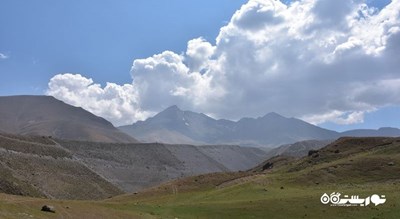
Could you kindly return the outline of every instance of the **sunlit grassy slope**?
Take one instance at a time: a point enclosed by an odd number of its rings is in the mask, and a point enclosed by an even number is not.
[[[325,218],[372,218],[396,219],[400,218],[400,139],[390,138],[343,138],[318,151],[318,155],[311,156],[279,166],[266,171],[255,168],[251,172],[210,174],[177,180],[137,194],[125,195],[102,201],[57,201],[4,195],[0,195],[0,218],[176,218]],[[322,193],[339,192],[344,195],[357,195],[365,197],[375,194],[386,195],[387,202],[377,206],[371,205],[364,207],[337,207],[321,204],[320,199]],[[44,204],[54,205],[57,210],[56,214],[40,212],[40,207]]]

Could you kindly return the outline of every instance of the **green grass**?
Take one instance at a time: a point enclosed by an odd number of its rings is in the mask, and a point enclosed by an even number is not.
[[[348,185],[334,186],[296,187],[279,183],[272,183],[266,186],[255,183],[247,183],[247,184],[203,192],[195,192],[151,198],[138,199],[133,203],[125,199],[123,207],[118,203],[110,204],[109,207],[123,211],[130,211],[148,213],[160,218],[285,218],[358,218],[389,218],[398,219],[400,215],[400,189],[399,185],[389,184],[377,184],[352,186]],[[329,194],[335,191],[350,195],[360,195],[360,197],[366,197],[375,194],[383,194],[387,196],[387,201],[384,205],[361,207],[336,207],[324,205],[320,202],[320,197],[325,192]]]
[[[281,176],[273,174],[269,176],[260,176],[252,182],[219,189],[211,189],[204,191],[197,191],[157,196],[138,197],[130,196],[102,201],[57,201],[6,195],[0,195],[0,218],[21,218],[25,215],[31,215],[35,218],[82,218],[83,215],[87,218],[279,218],[285,219],[292,218],[322,218],[326,219],[335,218],[372,218],[398,219],[400,215],[400,185],[395,183],[377,183],[354,185],[348,184],[316,186],[311,187],[301,186],[295,186],[277,181]],[[333,207],[320,203],[320,198],[323,193],[331,193],[336,192],[351,195],[359,195],[365,197],[374,194],[386,195],[387,201],[384,205],[361,207]],[[40,207],[45,204],[55,205],[58,213],[54,214],[41,212]],[[266,184],[262,182],[270,182]]]

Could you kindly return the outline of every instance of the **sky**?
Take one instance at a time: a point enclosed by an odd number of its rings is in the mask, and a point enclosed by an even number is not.
[[[0,0],[0,95],[51,95],[67,103],[81,107],[112,122],[115,126],[130,124],[138,120],[143,120],[172,105],[177,105],[182,109],[205,113],[215,118],[238,119],[244,117],[257,117],[273,111],[288,117],[295,117],[323,127],[340,131],[357,128],[400,127],[400,46],[400,0],[317,0],[284,1],[268,0],[200,0],[187,1],[183,0],[121,0],[117,1],[105,0],[60,1],[44,0],[33,1],[11,0]]]

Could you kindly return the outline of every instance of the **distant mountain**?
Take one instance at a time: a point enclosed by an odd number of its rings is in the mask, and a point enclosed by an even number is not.
[[[119,127],[120,130],[144,142],[160,142],[178,144],[176,143],[201,144],[235,144],[245,146],[275,146],[292,143],[299,141],[313,139],[334,139],[339,137],[339,133],[325,129],[319,127],[294,118],[286,118],[276,113],[270,113],[258,118],[244,118],[236,122],[222,119],[218,120],[212,118],[204,114],[181,110],[176,106],[172,106],[163,111],[151,118],[144,121],[140,121],[131,125]]]
[[[6,97],[0,97],[0,132],[7,133],[25,135],[33,135],[52,136],[57,138],[101,142],[121,142],[130,143],[137,142],[134,138],[123,133],[113,126],[110,122],[87,111],[79,107],[74,107],[52,97],[48,96],[8,96]]]
[[[140,141],[147,142],[160,142],[174,144],[204,144],[210,141],[213,137],[218,135],[224,127],[220,125],[217,121],[203,114],[180,110],[177,106],[172,106],[145,121],[140,121],[132,125],[119,127],[120,130],[132,136],[138,136]]]
[[[400,129],[396,128],[384,127],[383,128],[375,129],[358,129],[346,131],[341,133],[341,136],[362,137],[368,137],[366,136],[373,137],[396,137],[400,136]]]

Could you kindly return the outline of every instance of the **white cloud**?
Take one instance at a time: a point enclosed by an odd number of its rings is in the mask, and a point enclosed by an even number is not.
[[[212,101],[222,96],[223,92],[221,88],[217,85],[212,84],[213,77],[208,74],[202,74],[198,72],[193,72],[185,63],[185,57],[169,51],[144,59],[134,60],[131,72],[133,80],[133,85],[136,89],[139,95],[139,104],[143,109],[153,111],[158,111],[171,105],[176,104],[184,108],[203,107],[208,104],[208,101]],[[199,55],[209,56],[208,51],[191,56],[197,67],[206,65],[201,61],[205,59]],[[198,46],[193,50],[199,50]],[[190,49],[187,53],[191,54]],[[203,64],[197,64],[201,62]],[[192,40],[189,45],[193,42]]]
[[[301,119],[305,120],[313,124],[318,124],[322,123],[326,121],[330,121],[336,123],[336,124],[347,125],[358,123],[362,123],[364,120],[364,114],[367,113],[363,111],[345,112],[334,110],[333,111],[323,114],[307,116],[302,117]]]
[[[113,122],[114,125],[119,125],[131,123],[137,120],[143,119],[149,116],[148,112],[143,112],[137,104],[137,92],[131,84],[119,85],[112,83],[107,83],[103,89],[100,84],[95,84],[92,79],[86,78],[78,74],[73,74],[67,73],[65,74],[60,74],[55,76],[50,80],[47,94],[51,95],[72,105],[81,107],[95,114],[103,117],[108,120]]]
[[[133,80],[132,84],[124,85],[108,84],[103,88],[89,79],[75,75],[77,81],[69,79],[63,73],[50,80],[48,93],[68,102],[85,107],[98,115],[103,116],[117,124],[130,123],[159,111],[170,105],[176,104],[186,109],[212,114],[218,117],[235,119],[245,116],[257,116],[273,111],[289,116],[303,118],[316,124],[330,121],[340,124],[362,123],[364,114],[388,105],[400,105],[399,95],[400,77],[400,60],[398,54],[400,50],[400,0],[394,0],[380,11],[369,7],[361,0],[342,0],[333,4],[328,0],[302,0],[286,5],[276,0],[251,0],[237,11],[226,26],[222,27],[214,45],[201,38],[190,40],[186,53],[178,54],[168,51],[147,58],[134,60],[131,72]],[[114,112],[109,112],[96,108],[111,105]],[[110,98],[106,98],[107,90],[119,90]],[[117,107],[121,102],[124,107]],[[94,105],[89,107],[88,102]]]
[[[0,59],[6,59],[10,57],[2,53],[0,53]]]
[[[199,38],[188,41],[188,45],[186,55],[186,61],[188,66],[192,71],[196,72],[200,72],[206,68],[210,59],[214,53],[215,47],[213,46],[208,42],[207,42],[202,38]]]

